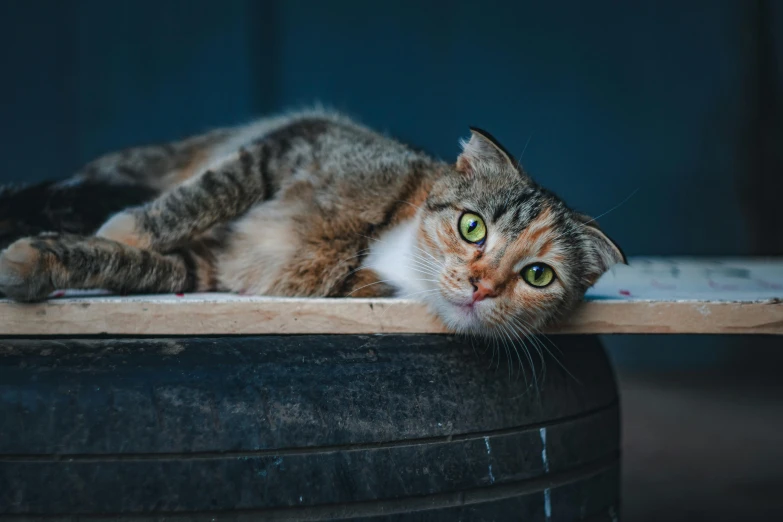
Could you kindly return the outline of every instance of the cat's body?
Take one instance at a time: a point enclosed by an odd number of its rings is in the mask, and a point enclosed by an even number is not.
[[[241,128],[217,131],[168,145],[131,149],[99,158],[66,183],[101,182],[147,188],[159,195],[156,199],[113,216],[91,237],[64,235],[21,239],[0,255],[0,291],[19,301],[43,300],[55,288],[105,288],[124,293],[155,292],[223,291],[282,296],[375,296],[408,295],[425,299],[448,325],[457,330],[479,331],[487,326],[518,323],[523,328],[537,328],[570,308],[611,264],[622,260],[622,253],[595,226],[532,181],[491,137],[476,130],[455,165],[444,163],[338,115],[310,112],[262,120]],[[543,267],[552,272],[551,282],[543,283]]]

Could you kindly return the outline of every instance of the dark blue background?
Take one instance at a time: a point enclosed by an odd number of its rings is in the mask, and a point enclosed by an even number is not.
[[[488,129],[516,154],[533,176],[579,209],[598,216],[639,190],[629,201],[601,219],[602,224],[630,255],[737,255],[753,253],[749,232],[755,225],[744,211],[737,190],[751,159],[748,142],[759,109],[759,64],[753,1],[727,0],[632,2],[441,1],[191,0],[77,1],[29,0],[3,2],[0,8],[2,154],[0,158],[0,182],[64,177],[94,156],[120,147],[179,137],[221,125],[239,123],[268,112],[320,102],[353,114],[364,122],[420,145],[445,159],[453,159],[470,124]],[[636,337],[609,340],[636,361],[704,361],[726,352],[736,341],[722,339],[670,340]],[[783,5],[773,1],[768,16],[783,29]],[[772,42],[778,57],[783,56],[783,37]]]

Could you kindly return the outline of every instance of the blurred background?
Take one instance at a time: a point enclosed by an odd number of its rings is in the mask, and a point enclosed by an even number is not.
[[[582,211],[598,216],[629,199],[600,219],[603,227],[632,255],[783,255],[783,213],[779,208],[783,187],[783,2],[774,0],[729,0],[617,2],[460,1],[262,0],[6,0],[0,4],[0,62],[5,80],[0,83],[0,182],[28,182],[68,176],[88,160],[117,148],[182,137],[215,127],[240,123],[266,113],[322,102],[451,161],[470,124],[488,129],[516,154],[533,177]],[[604,339],[618,369],[625,410],[625,514],[627,520],[751,520],[754,513],[783,515],[783,502],[775,497],[783,486],[783,452],[779,447],[783,423],[779,370],[783,357],[783,342],[773,338],[618,336]]]

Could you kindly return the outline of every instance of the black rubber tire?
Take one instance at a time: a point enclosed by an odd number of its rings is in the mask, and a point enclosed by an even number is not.
[[[619,483],[619,412],[614,377],[599,342],[593,337],[555,337],[559,359],[571,375],[548,356],[545,377],[538,382],[538,394],[502,362],[499,368],[469,342],[447,336],[345,336],[341,335],[152,339],[0,339],[0,514],[24,519],[36,516],[153,519],[445,521],[531,521],[616,520]]]

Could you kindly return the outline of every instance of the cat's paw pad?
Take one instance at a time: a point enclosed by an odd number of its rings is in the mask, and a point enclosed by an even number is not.
[[[0,253],[0,292],[9,298],[19,301],[38,301],[44,299],[55,289],[45,268],[44,253],[34,246],[34,240],[30,238],[25,238],[12,243],[8,248]]]
[[[134,247],[142,249],[149,249],[152,245],[152,239],[149,235],[139,230],[136,215],[131,211],[125,211],[115,215],[106,222],[100,228],[95,234],[96,236],[108,239]]]

